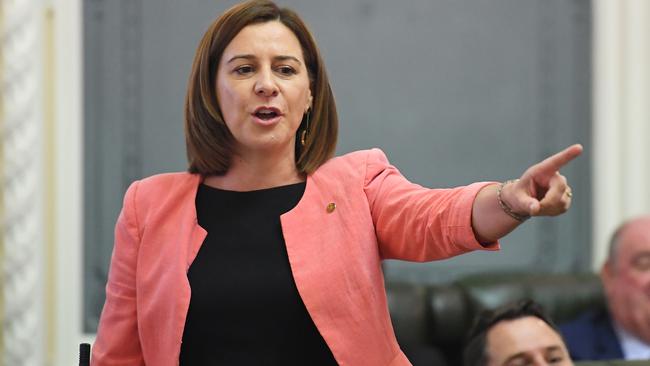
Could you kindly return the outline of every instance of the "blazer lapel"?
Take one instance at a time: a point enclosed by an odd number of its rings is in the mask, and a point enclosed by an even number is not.
[[[610,318],[606,311],[603,311],[597,318],[595,325],[596,348],[595,352],[598,352],[599,359],[620,359],[624,358],[620,342],[617,336]]]

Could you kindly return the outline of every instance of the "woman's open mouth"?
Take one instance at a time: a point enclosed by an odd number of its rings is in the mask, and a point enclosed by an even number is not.
[[[272,107],[260,107],[255,110],[256,111],[252,114],[256,123],[264,125],[271,125],[277,123],[282,115],[279,109]]]

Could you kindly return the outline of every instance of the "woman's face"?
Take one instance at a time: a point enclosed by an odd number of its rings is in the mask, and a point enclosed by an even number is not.
[[[310,108],[312,99],[309,78],[300,44],[297,38],[290,29],[277,20],[263,23],[248,25],[239,32],[225,49],[219,64],[217,76],[217,98],[226,124],[236,141],[236,152],[241,155],[253,153],[270,153],[274,151],[293,153],[296,133],[304,114]]]

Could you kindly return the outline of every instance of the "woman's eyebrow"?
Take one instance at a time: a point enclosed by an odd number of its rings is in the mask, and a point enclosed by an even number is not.
[[[273,58],[278,61],[283,61],[292,60],[298,63],[299,64],[301,64],[300,60],[297,58],[293,56],[285,55],[280,55]]]
[[[251,60],[256,58],[254,55],[250,54],[244,54],[240,55],[236,55],[231,58],[227,61],[227,65],[228,64],[238,59],[242,59]]]
[[[255,55],[249,54],[242,54],[240,55],[236,55],[231,58],[227,61],[227,65],[228,64],[238,59],[253,60],[257,58]],[[291,60],[296,62],[299,64],[301,64],[300,60],[296,57],[288,55],[280,55],[274,57],[274,60],[279,61],[284,61]]]

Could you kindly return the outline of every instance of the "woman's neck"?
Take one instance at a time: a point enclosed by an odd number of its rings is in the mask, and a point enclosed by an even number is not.
[[[217,188],[236,191],[247,191],[263,189],[286,185],[301,182],[305,180],[305,176],[298,172],[295,162],[295,158],[293,152],[286,154],[273,154],[265,153],[241,155],[234,155],[230,166],[226,174],[218,176],[209,176],[204,180],[204,184]]]

